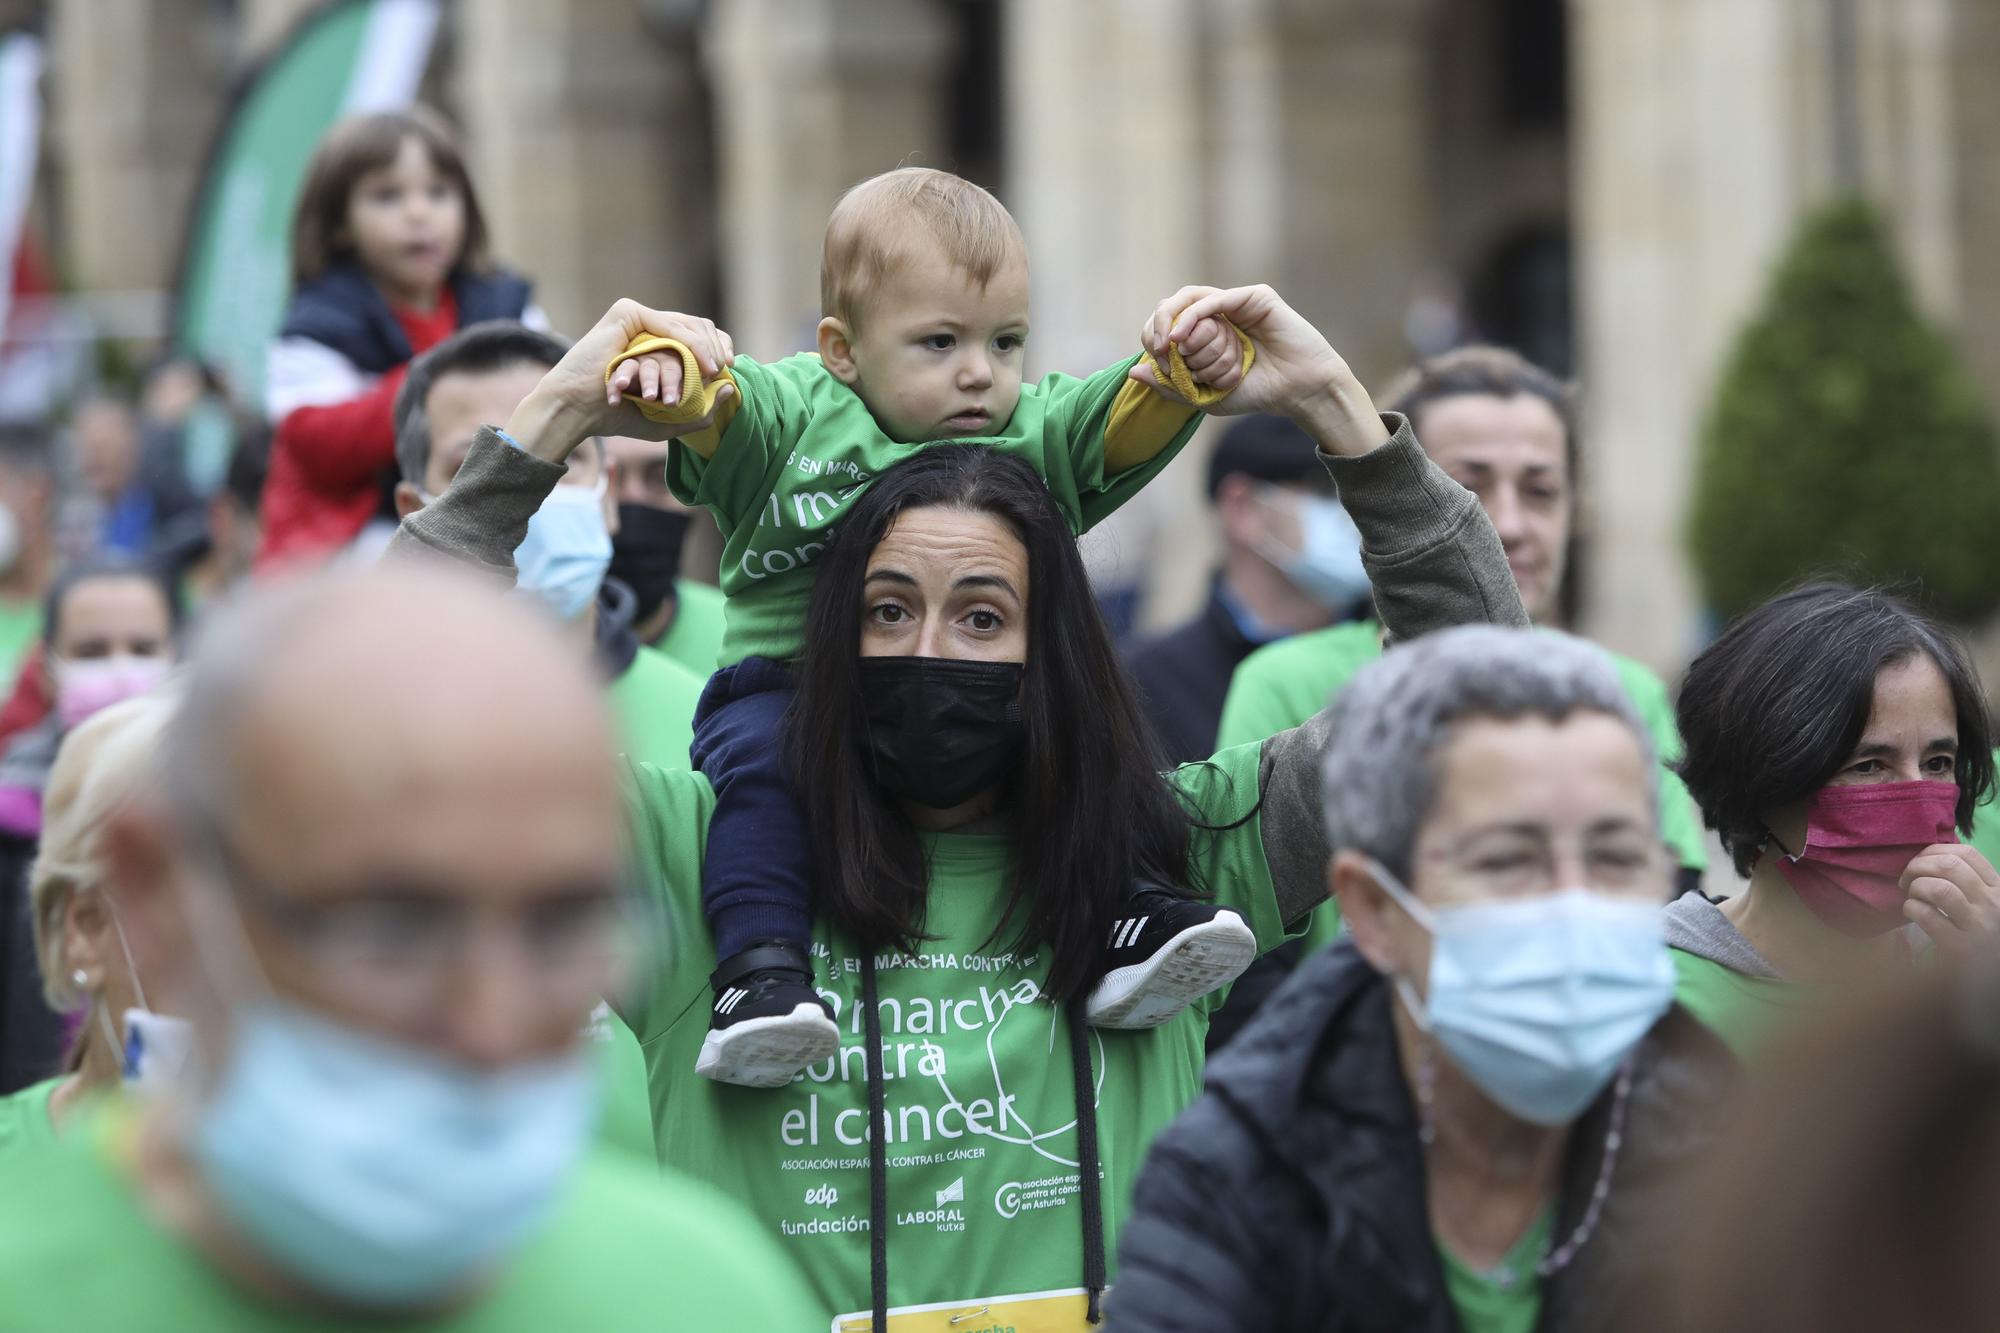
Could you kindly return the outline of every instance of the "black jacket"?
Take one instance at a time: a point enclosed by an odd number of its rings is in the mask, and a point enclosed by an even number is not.
[[[1450,1333],[1458,1327],[1429,1221],[1417,1119],[1394,1046],[1389,987],[1345,940],[1303,964],[1232,1046],[1209,1065],[1204,1093],[1156,1142],[1140,1177],[1106,1311],[1116,1333],[1321,1330],[1327,1333]],[[1731,1059],[1708,1032],[1676,1008],[1640,1044],[1624,1137],[1603,1215],[1585,1247],[1545,1284],[1540,1330],[1583,1333],[1632,1327],[1653,1286],[1677,1210],[1663,1196],[1709,1139],[1710,1115],[1735,1072]],[[1553,1238],[1558,1246],[1576,1229],[1597,1179],[1612,1097],[1607,1089],[1573,1134]]]
[[[37,849],[36,842],[0,833],[0,1097],[56,1074],[62,1060],[63,1020],[48,1009],[43,998],[40,962],[34,950],[27,874]]]
[[[1159,636],[1139,642],[1128,649],[1127,668],[1140,687],[1142,708],[1162,743],[1167,759],[1174,765],[1208,759],[1215,751],[1220,717],[1233,673],[1238,664],[1260,645],[1248,639],[1218,595],[1219,577],[1202,612],[1194,619]]]
[[[356,261],[339,261],[293,293],[280,337],[307,337],[338,351],[365,374],[380,375],[408,361],[414,356],[408,337],[388,304]],[[457,307],[459,328],[494,319],[520,319],[530,302],[530,284],[520,276],[498,268],[482,273],[461,269],[449,281]]]

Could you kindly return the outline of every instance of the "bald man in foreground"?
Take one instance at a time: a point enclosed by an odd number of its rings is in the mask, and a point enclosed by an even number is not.
[[[113,1103],[0,1193],[0,1321],[8,1330],[366,1328],[474,1333],[537,1329],[804,1329],[823,1325],[786,1260],[726,1201],[587,1152],[598,1104],[593,1065],[579,1041],[587,1013],[618,985],[635,932],[620,890],[621,811],[600,689],[568,646],[532,612],[449,571],[407,568],[291,586],[231,610],[213,623],[191,675],[158,800],[122,810],[106,828],[112,889],[137,970],[163,987],[161,1011],[193,1016],[194,1067],[161,1101]]]

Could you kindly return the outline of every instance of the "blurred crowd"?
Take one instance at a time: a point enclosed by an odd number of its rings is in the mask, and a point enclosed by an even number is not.
[[[0,1329],[875,1329],[1803,1330],[1988,1329],[2000,1322],[2000,878],[1990,706],[1959,633],[1893,590],[1808,582],[1735,619],[1675,682],[1568,631],[1582,455],[1575,387],[1509,350],[1440,335],[1396,382],[1362,386],[1326,339],[1267,286],[1166,292],[1117,366],[1026,381],[1026,242],[996,198],[950,174],[911,167],[856,185],[828,221],[816,351],[759,364],[707,318],[624,299],[573,338],[551,331],[526,279],[495,259],[451,128],[423,108],[343,121],[314,152],[294,221],[293,296],[254,403],[207,365],[170,354],[138,380],[0,437]],[[1220,555],[1199,614],[1159,634],[1113,633],[1075,543],[1168,464],[1207,419],[1207,520]]]

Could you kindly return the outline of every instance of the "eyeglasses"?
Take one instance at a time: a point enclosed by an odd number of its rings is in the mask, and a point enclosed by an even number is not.
[[[313,901],[278,892],[251,870],[218,831],[207,839],[235,900],[284,937],[310,972],[316,989],[350,999],[358,1009],[407,1013],[449,1004],[454,977],[467,958],[506,950],[537,992],[553,1001],[585,1008],[629,978],[646,951],[647,934],[629,896],[614,883],[561,886],[513,912],[498,914],[463,896],[433,888],[384,884],[337,900]]]
[[[1669,864],[1664,844],[1634,832],[1590,834],[1575,840],[1554,838],[1545,833],[1523,830],[1478,835],[1456,848],[1443,849],[1426,858],[1454,879],[1479,885],[1483,896],[1525,896],[1581,885],[1609,893],[1663,893]]]

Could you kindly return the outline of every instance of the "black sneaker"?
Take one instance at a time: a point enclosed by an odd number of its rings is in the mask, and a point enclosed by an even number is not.
[[[1086,1017],[1093,1026],[1118,1029],[1147,1029],[1169,1022],[1191,1002],[1236,979],[1256,957],[1256,937],[1238,912],[1209,903],[1187,900],[1161,889],[1141,888],[1128,901],[1127,914],[1114,923],[1104,954],[1104,973],[1086,1003]]]
[[[830,1006],[813,990],[811,960],[800,947],[787,941],[761,940],[721,963],[709,980],[716,996],[709,1030],[696,1063],[696,1074],[716,1081],[747,1087],[779,1087],[793,1080],[805,1067],[834,1057],[839,1047],[839,1033]]]

